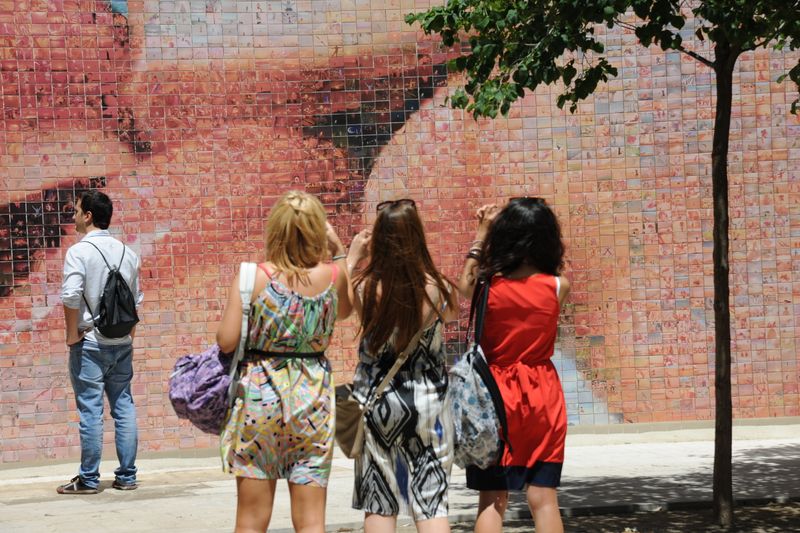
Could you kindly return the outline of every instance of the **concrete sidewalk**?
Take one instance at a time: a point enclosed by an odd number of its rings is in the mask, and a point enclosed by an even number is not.
[[[75,475],[76,463],[0,465],[0,532],[73,532],[92,530],[119,532],[211,532],[232,531],[236,504],[234,479],[222,473],[214,450],[205,450],[188,455],[144,457],[138,462],[140,489],[128,493],[111,489],[114,461],[103,461],[103,492],[93,496],[59,496],[54,488]],[[686,507],[711,500],[713,460],[713,429],[688,429],[668,431],[640,431],[648,426],[610,426],[607,433],[581,433],[574,427],[567,443],[567,453],[559,499],[565,517],[585,514]],[[796,419],[768,425],[739,426],[734,429],[734,489],[737,500],[776,501],[800,498],[800,422]],[[327,521],[329,531],[357,530],[364,516],[350,507],[353,480],[352,461],[336,455],[328,492]],[[463,471],[454,468],[451,482],[450,511],[453,522],[472,522],[478,493],[465,488]],[[270,531],[291,531],[288,492],[284,483],[280,481]],[[509,519],[530,516],[522,494],[514,494],[509,509]],[[412,523],[401,516],[398,528],[404,530]]]

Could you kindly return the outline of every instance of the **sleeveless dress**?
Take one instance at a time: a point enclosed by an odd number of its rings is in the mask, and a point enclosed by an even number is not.
[[[499,465],[484,469],[471,466],[467,468],[467,487],[478,490],[522,490],[529,484],[556,488],[560,483],[567,426],[565,399],[559,378],[551,359],[556,339],[559,310],[557,277],[546,274],[535,274],[529,277],[515,280],[497,276],[492,280],[481,342],[488,363],[505,403],[509,441]]]
[[[235,402],[221,437],[221,451],[223,470],[241,477],[260,479],[284,479],[296,484],[326,487],[331,469],[334,428],[332,411],[334,398],[331,367],[324,355],[313,357],[292,357],[292,354],[305,354],[324,351],[329,345],[337,312],[337,294],[334,284],[338,270],[334,264],[332,283],[321,293],[312,297],[302,296],[272,277],[264,265],[259,265],[269,278],[267,285],[251,306],[246,347],[248,354],[241,366],[241,378],[237,388]],[[287,353],[286,357],[254,353],[254,351]]]
[[[453,423],[449,412],[443,409],[447,385],[447,377],[442,338],[443,323],[439,319],[424,331],[417,346],[386,388],[382,397],[366,417],[364,449],[361,456],[355,459],[355,484],[353,498],[353,508],[381,515],[409,515],[416,521],[448,516],[447,494],[453,457]],[[359,350],[360,361],[356,370],[353,386],[354,395],[363,404],[396,360],[396,351],[388,342],[375,357],[366,352],[366,343],[362,340]]]

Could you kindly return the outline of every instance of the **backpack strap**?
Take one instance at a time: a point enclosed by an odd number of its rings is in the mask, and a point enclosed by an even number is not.
[[[229,372],[230,382],[228,389],[228,397],[229,407],[232,403],[234,398],[233,392],[237,379],[238,366],[244,354],[244,349],[247,341],[249,318],[251,303],[251,299],[255,284],[257,264],[248,262],[242,262],[240,266],[239,279],[239,289],[241,300],[242,314],[241,331],[238,345],[232,359]]]
[[[102,258],[109,270],[114,270],[108,262],[104,255],[99,248],[93,243],[87,240],[82,240],[79,242],[89,244],[96,249],[101,256]],[[124,256],[124,243],[123,245],[123,258]]]

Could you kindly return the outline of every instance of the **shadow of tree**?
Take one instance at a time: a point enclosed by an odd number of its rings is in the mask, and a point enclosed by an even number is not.
[[[569,533],[689,533],[700,532],[753,533],[788,533],[800,531],[800,503],[737,508],[735,516],[736,521],[734,527],[728,530],[714,525],[711,509],[699,509],[692,511],[664,511],[637,513],[622,515],[598,515],[578,517],[564,517],[564,530]],[[504,526],[504,533],[516,533],[529,532],[534,529],[531,520],[508,521]],[[452,527],[453,533],[464,533],[472,531],[473,523],[463,522]]]
[[[666,511],[679,523],[670,529],[638,529],[638,531],[695,531],[711,525],[712,473],[710,465],[695,472],[664,476],[649,475],[646,471],[634,477],[599,476],[568,480],[559,489],[559,501],[564,516],[569,520],[588,520],[595,524],[588,529],[567,529],[573,531],[622,531],[625,529],[603,529],[604,517],[600,515],[635,513],[629,515],[631,525],[643,510],[649,521]],[[734,493],[738,506],[737,517],[743,525],[757,505],[766,510],[750,523],[753,528],[738,531],[800,531],[800,506],[793,504],[784,506],[794,511],[783,514],[769,511],[766,505],[772,502],[787,502],[800,499],[800,483],[798,479],[798,466],[800,462],[800,443],[788,443],[736,452],[733,457]],[[478,494],[459,483],[451,487],[451,493],[460,496],[450,500],[469,503],[451,503],[450,514],[463,516],[474,515]],[[524,492],[511,492],[507,517],[511,519],[529,519],[530,515]],[[765,524],[757,520],[773,520],[767,529]],[[619,516],[609,519],[611,523],[619,522]]]

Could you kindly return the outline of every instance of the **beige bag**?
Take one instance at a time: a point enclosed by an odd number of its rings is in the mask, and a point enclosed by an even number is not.
[[[395,362],[375,390],[373,396],[367,401],[366,405],[362,405],[353,395],[352,384],[347,384],[336,387],[335,410],[335,438],[340,448],[347,457],[352,459],[360,455],[363,449],[365,425],[365,415],[381,397],[386,387],[406,360],[410,349],[416,348],[422,334],[428,326],[425,326],[430,316],[423,321],[423,326],[415,335],[404,350],[398,356]]]
[[[335,414],[335,438],[343,453],[349,458],[354,458],[360,454],[363,446],[364,434],[364,426],[363,407],[355,398],[352,393],[352,383],[336,387]]]

